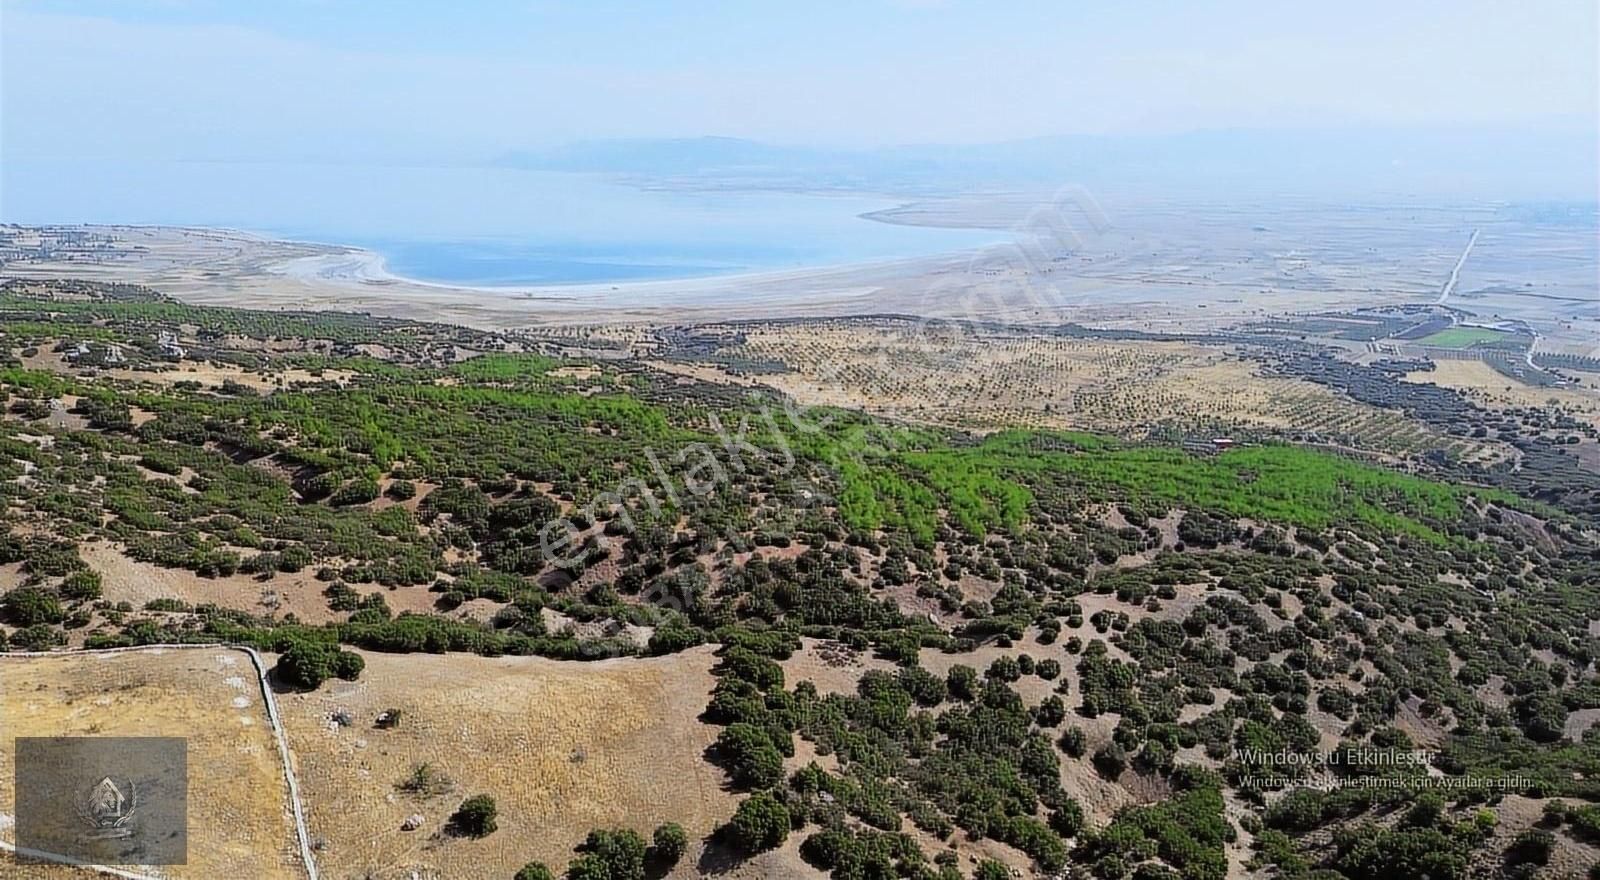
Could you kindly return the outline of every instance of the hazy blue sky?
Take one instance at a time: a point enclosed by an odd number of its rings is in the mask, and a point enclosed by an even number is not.
[[[1597,101],[1597,4],[1592,0],[1380,2],[973,2],[929,0],[770,3],[473,2],[337,2],[333,0],[0,0],[3,64],[0,146],[7,157],[296,158],[468,158],[580,138],[720,134],[799,144],[971,143],[1064,133],[1159,133],[1205,128],[1487,123],[1520,126],[1594,126]]]

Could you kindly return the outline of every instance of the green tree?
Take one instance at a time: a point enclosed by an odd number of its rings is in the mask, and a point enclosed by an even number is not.
[[[1097,771],[1105,778],[1114,780],[1127,768],[1127,758],[1126,753],[1122,746],[1115,742],[1111,742],[1097,750],[1092,759],[1092,763]]]
[[[774,661],[758,655],[746,647],[736,646],[728,649],[722,660],[722,669],[754,685],[762,691],[781,690],[784,686],[784,675],[782,667]]]
[[[44,624],[59,624],[65,617],[65,612],[59,599],[53,591],[36,587],[22,587],[8,592],[0,601],[0,610],[6,620],[21,628]]]
[[[38,624],[15,631],[8,639],[12,648],[23,651],[45,651],[65,644],[66,640],[65,634],[58,628],[44,624]]]
[[[735,785],[745,788],[763,788],[771,786],[781,780],[783,772],[783,756],[773,744],[766,730],[749,723],[737,722],[724,729],[717,739],[717,751],[729,771]]]
[[[449,827],[455,834],[475,838],[482,838],[497,830],[497,806],[494,798],[486,794],[478,794],[464,800],[449,820]]]
[[[570,862],[566,874],[566,880],[611,880],[610,867],[603,859],[593,854],[583,854]]]
[[[687,849],[688,841],[687,834],[681,825],[673,822],[668,822],[656,828],[653,834],[651,854],[657,861],[669,867],[677,863]]]
[[[1086,734],[1082,728],[1074,726],[1066,730],[1059,739],[1058,744],[1067,755],[1074,758],[1080,758],[1085,754],[1087,743]]]
[[[742,802],[737,809],[730,823],[729,828],[734,842],[743,849],[752,853],[771,849],[781,845],[788,835],[791,825],[791,817],[786,807],[768,792],[758,792]]]
[[[978,676],[975,669],[969,666],[958,664],[951,667],[946,678],[947,689],[950,695],[956,699],[967,701],[972,701],[976,697]]]
[[[364,670],[364,660],[360,655],[353,652],[340,650],[335,654],[332,666],[333,673],[339,678],[350,681],[356,680]]]
[[[91,570],[81,570],[68,575],[59,586],[59,591],[62,597],[72,600],[91,600],[100,598],[102,594],[102,581],[99,573]]]
[[[295,642],[281,655],[275,668],[278,678],[289,685],[306,689],[315,689],[332,674],[332,651],[325,645],[308,642]]]
[[[358,655],[348,651],[342,651],[328,643],[305,641],[294,641],[280,657],[275,672],[280,680],[294,687],[310,690],[317,688],[327,679],[336,675],[347,680],[355,680],[364,669],[364,660]]]
[[[1437,880],[1460,880],[1468,875],[1468,855],[1459,842],[1432,828],[1388,830],[1367,824],[1340,829],[1334,836],[1335,853],[1331,866],[1352,880],[1387,880],[1391,878],[1428,876]]]
[[[336,490],[329,499],[330,503],[336,506],[347,506],[367,503],[376,499],[380,493],[378,483],[369,477],[360,477],[353,480]]]
[[[1555,837],[1548,831],[1535,828],[1519,833],[1507,850],[1507,858],[1514,862],[1542,865],[1547,864],[1555,844]]]
[[[1076,836],[1083,828],[1085,824],[1085,818],[1082,806],[1077,801],[1069,797],[1063,800],[1049,816],[1049,827],[1059,835],[1068,838]]]
[[[609,830],[591,830],[581,849],[587,855],[606,865],[607,876],[613,880],[643,880],[645,873],[646,846],[642,837],[632,829]]]
[[[1041,727],[1056,727],[1064,721],[1066,714],[1065,704],[1059,696],[1051,695],[1043,700],[1033,713],[1035,722]]]

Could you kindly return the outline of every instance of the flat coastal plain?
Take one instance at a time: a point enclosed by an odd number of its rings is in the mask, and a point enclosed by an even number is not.
[[[1270,315],[1383,306],[1435,300],[1474,230],[1482,230],[1450,301],[1485,317],[1525,321],[1541,334],[1540,350],[1590,355],[1600,337],[1600,299],[1593,283],[1600,266],[1590,226],[1535,227],[1495,206],[1462,207],[1273,205],[1265,206],[1142,204],[1109,205],[1086,219],[1080,207],[1016,193],[935,200],[869,215],[884,223],[993,229],[1005,243],[972,251],[904,260],[671,280],[544,286],[477,287],[416,281],[391,274],[377,253],[349,246],[283,240],[235,230],[148,226],[0,227],[7,241],[0,278],[72,278],[145,284],[194,304],[274,309],[343,310],[497,330],[573,324],[688,323],[742,319],[891,314],[1045,324],[1070,322],[1127,330],[1198,332],[1230,328]],[[1039,223],[1041,206],[1056,222]]]

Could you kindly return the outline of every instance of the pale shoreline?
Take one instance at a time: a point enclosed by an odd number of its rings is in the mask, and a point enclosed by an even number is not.
[[[736,320],[808,319],[889,314],[1007,322],[1022,325],[1078,324],[1112,329],[1188,333],[1231,329],[1269,315],[1421,302],[1434,298],[1437,280],[1427,266],[1406,264],[1404,274],[1350,272],[1331,262],[1323,274],[1279,271],[1274,263],[1252,264],[1222,252],[1213,262],[1194,265],[1188,252],[1177,251],[1177,267],[1146,259],[1137,249],[1166,242],[1117,230],[1095,242],[1099,249],[1063,251],[1049,261],[1008,246],[882,262],[662,280],[560,285],[474,286],[422,281],[395,275],[375,251],[354,246],[286,240],[235,230],[197,227],[89,225],[10,227],[16,237],[58,236],[44,254],[0,264],[0,279],[75,279],[142,284],[190,304],[262,309],[343,311],[504,331],[556,326],[618,324],[687,325]],[[1544,336],[1543,350],[1590,354],[1597,350],[1585,320],[1549,314],[1545,301],[1503,296],[1493,306],[1529,320]]]
[[[1021,324],[1077,323],[1153,331],[1188,332],[1228,328],[1257,310],[1232,288],[1147,282],[1142,280],[1068,275],[1041,277],[1007,247],[886,262],[695,278],[578,285],[479,287],[415,281],[388,272],[379,253],[352,246],[278,239],[237,230],[192,226],[71,226],[112,237],[115,247],[87,258],[8,264],[0,277],[77,278],[146,284],[185,302],[204,305],[275,309],[338,310],[499,330],[575,324],[689,324],[721,321],[900,314],[926,317],[998,320]],[[1340,291],[1284,291],[1275,305],[1295,308],[1371,301],[1366,291]]]
[[[971,263],[998,245],[927,256],[840,263],[782,269],[758,269],[673,278],[540,284],[477,284],[419,279],[392,271],[384,254],[361,246],[277,239],[257,233],[239,230],[210,229],[273,242],[328,249],[336,252],[288,259],[263,270],[307,283],[389,285],[548,302],[552,304],[584,306],[622,294],[653,294],[678,303],[662,302],[663,307],[725,304],[720,299],[734,288],[759,287],[799,282],[822,275],[852,274],[867,278],[920,272],[932,266],[956,262]]]
[[[389,271],[382,254],[356,246],[279,239],[248,231],[205,227],[86,225],[69,228],[112,237],[113,248],[54,260],[13,262],[0,269],[0,278],[77,278],[147,284],[188,303],[258,308],[342,310],[499,329],[552,324],[713,321],[727,318],[856,314],[886,310],[876,296],[942,273],[958,272],[981,257],[975,252],[867,263],[660,280],[554,285],[479,286],[414,280]]]

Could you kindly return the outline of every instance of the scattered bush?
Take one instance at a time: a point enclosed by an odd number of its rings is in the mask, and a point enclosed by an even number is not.
[[[497,830],[497,806],[494,798],[485,794],[478,794],[465,799],[451,816],[448,824],[452,833],[465,837],[482,838]]]
[[[0,616],[8,622],[23,628],[39,625],[59,624],[65,619],[66,613],[56,593],[47,589],[35,587],[22,587],[12,590],[0,598]]]
[[[71,600],[80,601],[99,599],[102,594],[102,583],[100,573],[89,570],[81,570],[68,575],[58,587],[61,597]]]
[[[340,650],[328,642],[294,641],[281,655],[275,668],[277,678],[290,686],[307,690],[314,690],[330,677],[336,676],[348,680],[356,680],[364,668],[364,660],[356,653]]]
[[[1550,832],[1542,829],[1530,829],[1517,835],[1507,850],[1507,859],[1514,863],[1526,863],[1540,865],[1547,865],[1555,843],[1555,838]]]
[[[657,827],[652,836],[651,856],[655,860],[669,867],[676,864],[688,848],[687,834],[680,824],[670,822]]]

